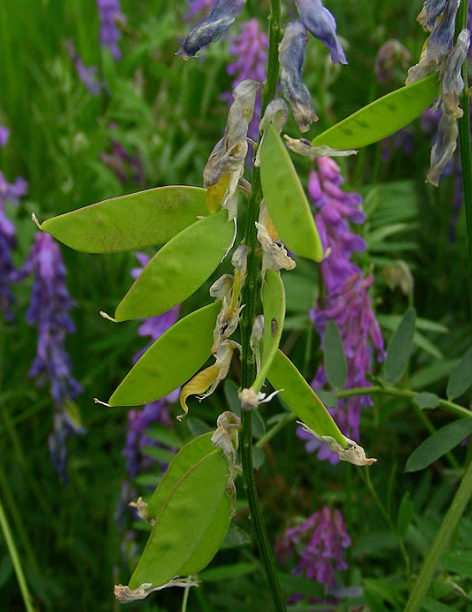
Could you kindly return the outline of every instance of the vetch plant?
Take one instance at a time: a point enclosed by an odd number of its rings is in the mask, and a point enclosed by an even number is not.
[[[308,131],[316,116],[310,93],[303,81],[303,63],[308,31],[328,48],[333,62],[348,62],[338,38],[335,19],[319,0],[296,0],[300,20],[281,24],[281,0],[271,0],[268,62],[265,83],[246,78],[235,87],[223,137],[214,145],[203,173],[203,187],[166,186],[101,202],[45,221],[40,228],[68,246],[90,253],[113,253],[162,245],[138,276],[112,315],[102,314],[113,322],[159,317],[175,308],[201,288],[231,251],[231,273],[225,273],[210,287],[211,302],[175,322],[145,351],[109,399],[108,406],[135,406],[159,401],[180,387],[181,420],[188,411],[187,399],[192,395],[209,396],[228,374],[233,360],[239,359],[241,371],[239,396],[241,416],[225,410],[218,418],[215,431],[195,437],[176,454],[150,499],[133,502],[141,518],[152,526],[148,542],[127,586],[115,586],[115,596],[123,603],[147,597],[151,593],[171,586],[189,587],[197,584],[196,576],[211,561],[225,538],[234,509],[236,490],[234,481],[242,474],[259,551],[277,611],[286,609],[254,479],[252,418],[259,405],[279,395],[306,432],[325,445],[342,460],[361,467],[373,464],[357,441],[347,437],[293,363],[279,348],[285,321],[285,287],[279,271],[294,269],[298,256],[321,264],[321,274],[329,292],[316,320],[324,336],[325,369],[330,369],[329,346],[346,351],[345,375],[332,378],[339,399],[381,393],[376,386],[359,389],[348,387],[363,384],[370,362],[368,339],[383,357],[383,344],[367,292],[373,279],[349,260],[351,252],[363,250],[363,240],[349,233],[344,217],[359,222],[358,197],[340,192],[338,169],[327,156],[353,154],[358,148],[380,140],[407,125],[430,105],[440,91],[435,74],[388,94],[309,141],[281,136],[288,113],[287,104],[276,96],[279,83],[301,133]],[[187,60],[227,32],[244,7],[244,0],[216,0],[208,17],[191,29],[177,54]],[[313,199],[319,198],[320,180],[335,204],[315,218],[285,142],[293,150],[315,160],[320,176],[311,175],[310,191]],[[321,548],[338,538],[333,556],[342,567],[342,550],[350,540],[336,511],[325,508],[317,518],[332,530],[325,543],[318,536],[313,544]],[[249,126],[254,114],[256,94],[262,88],[260,134],[250,180],[244,179]],[[322,573],[326,583],[332,583],[332,571],[315,566],[312,556],[304,561],[314,575]],[[358,406],[347,424],[357,439]],[[245,219],[242,241],[235,245],[239,219]],[[401,375],[406,364],[401,360],[393,369]],[[410,311],[405,329],[413,334]],[[243,215],[239,195],[244,194],[245,210]],[[337,321],[341,336],[328,322]],[[267,392],[266,379],[271,383],[275,393]],[[386,370],[391,372],[392,359],[387,357]],[[201,369],[210,357],[211,365]]]

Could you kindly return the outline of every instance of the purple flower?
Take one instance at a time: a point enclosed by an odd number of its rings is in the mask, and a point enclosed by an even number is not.
[[[85,67],[85,66],[72,41],[66,41],[66,48],[70,57],[74,64],[79,78],[89,93],[93,95],[98,95],[102,92],[103,84],[97,79],[97,67]]]
[[[135,184],[139,185],[143,178],[143,170],[141,160],[138,154],[132,156],[125,147],[115,138],[111,138],[111,153],[101,152],[100,157],[103,163],[115,173],[122,184],[127,183],[131,178]],[[112,122],[110,129],[116,129],[118,126]]]
[[[66,441],[70,434],[85,433],[72,400],[82,391],[82,387],[72,376],[72,366],[65,345],[67,334],[74,333],[75,327],[68,313],[74,304],[70,297],[65,282],[66,272],[59,247],[48,233],[38,232],[28,258],[19,275],[22,279],[27,275],[34,275],[30,304],[25,317],[28,324],[36,326],[38,332],[37,353],[28,375],[37,379],[37,383],[40,387],[48,383],[56,408],[53,433],[49,436],[49,445],[52,462],[62,480],[66,482],[66,464],[67,458]]]
[[[64,408],[68,400],[76,397],[82,389],[78,382],[72,377],[70,360],[65,347],[66,335],[75,332],[75,327],[68,313],[74,304],[68,292],[65,282],[66,272],[59,247],[48,233],[38,232],[27,260],[21,272],[21,276],[34,275],[30,305],[25,316],[27,323],[37,327],[38,333],[37,354],[30,371],[30,376],[38,379],[38,385],[49,384],[51,394],[57,407]]]
[[[231,39],[230,53],[238,59],[227,66],[227,70],[228,74],[235,77],[232,83],[232,89],[234,90],[238,84],[247,79],[260,82],[266,81],[266,72],[267,50],[269,45],[267,37],[260,27],[258,19],[252,19],[240,25],[240,33]],[[248,131],[249,136],[255,140],[257,139],[262,102],[262,97],[259,90],[256,95],[256,100],[253,118]],[[232,103],[232,98],[231,94],[227,93],[222,97]]]
[[[318,170],[309,173],[309,193],[318,210],[315,217],[324,249],[329,254],[321,264],[321,274],[327,291],[323,301],[312,314],[312,319],[322,340],[327,322],[331,320],[337,324],[341,335],[348,371],[346,388],[369,385],[365,376],[371,369],[373,349],[377,349],[379,361],[384,358],[383,339],[372,308],[368,292],[374,277],[363,278],[361,271],[351,260],[352,252],[365,250],[364,240],[350,231],[348,221],[359,224],[364,221],[364,214],[360,208],[362,202],[360,194],[346,194],[340,187],[343,181],[336,163],[329,157],[319,157],[317,161]],[[352,439],[358,440],[361,408],[372,404],[368,396],[360,396],[339,401],[337,406],[330,411],[343,433]],[[318,451],[318,458],[326,459],[335,464],[340,458],[325,444],[305,433],[299,428],[297,433],[302,439],[307,439],[306,450],[310,452]],[[327,383],[324,367],[320,366],[312,383],[315,390],[323,387]]]
[[[121,36],[120,30],[118,29],[117,24],[120,21],[124,21],[124,17],[122,13],[119,0],[97,0],[100,24],[100,43],[102,47],[108,47],[114,59],[118,61],[122,56],[121,52],[117,44]]]
[[[348,64],[345,56],[344,51],[336,35],[336,23],[335,19],[329,10],[324,7],[321,0],[295,0],[299,13],[300,19],[308,31],[328,48],[331,54],[332,63]]]
[[[309,193],[318,211],[315,216],[316,222],[325,251],[329,250],[329,254],[321,264],[322,277],[329,293],[334,291],[344,283],[352,274],[360,271],[358,267],[349,260],[353,251],[362,252],[366,247],[364,240],[349,230],[348,221],[358,224],[363,223],[365,216],[360,207],[363,199],[357,194],[348,194],[339,189],[343,182],[338,165],[330,157],[319,157],[317,161],[318,171],[311,171],[309,177]]]
[[[10,130],[5,127],[1,125],[0,126],[0,147],[2,147],[6,145],[10,135]]]
[[[410,52],[396,39],[389,40],[380,47],[376,57],[374,71],[379,82],[383,83],[392,80],[399,74],[403,78],[404,71],[408,68],[411,58]]]
[[[308,579],[315,579],[318,583],[328,586],[334,586],[336,582],[335,571],[347,569],[347,565],[343,557],[343,550],[351,545],[351,541],[346,529],[340,510],[332,510],[325,505],[321,511],[315,513],[306,519],[303,523],[291,528],[287,528],[281,538],[277,539],[275,547],[277,555],[281,564],[286,564],[288,560],[294,558],[297,564],[290,572],[296,575],[301,576],[305,575]]]
[[[189,9],[186,18],[190,19],[197,15],[201,14],[205,12],[209,13],[212,6],[213,6],[214,0],[186,0],[189,5]]]
[[[5,203],[7,201],[17,205],[20,197],[26,193],[28,185],[24,179],[20,178],[16,178],[14,183],[8,183],[0,170],[0,304],[3,315],[6,320],[12,320],[13,316],[11,310],[14,299],[10,286],[15,279],[16,273],[11,254],[16,245],[15,235],[16,231],[13,224],[6,214]]]
[[[176,54],[186,61],[194,56],[204,47],[218,40],[232,25],[244,7],[245,0],[215,0],[215,1],[209,16],[194,27],[187,36],[182,45]]]

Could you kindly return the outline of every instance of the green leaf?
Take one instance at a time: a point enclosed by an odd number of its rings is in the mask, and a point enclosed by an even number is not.
[[[90,253],[114,253],[122,251],[133,250],[164,243],[195,222],[198,215],[207,215],[205,190],[197,187],[179,186],[170,186],[157,188],[107,200],[49,219],[42,223],[41,228],[66,245],[77,250]]]
[[[141,452],[146,455],[158,461],[165,463],[169,463],[173,458],[175,454],[171,451],[163,448],[159,446],[145,446],[140,448]]]
[[[336,406],[338,402],[338,398],[337,398],[336,394],[329,391],[323,390],[317,390],[317,394],[320,399],[327,409],[328,408],[332,408]]]
[[[467,351],[459,363],[452,372],[447,385],[447,397],[451,400],[460,396],[465,393],[472,383],[472,345]]]
[[[439,406],[440,398],[435,394],[427,392],[422,392],[413,397],[412,401],[421,409],[433,409]]]
[[[229,505],[226,501],[226,487],[229,474],[227,461],[220,450],[215,450],[201,460],[181,477],[166,500],[158,516],[140,560],[129,582],[129,587],[134,590],[144,583],[149,583],[155,587],[163,585],[170,581],[173,577],[187,573],[195,573],[205,567],[216,553],[224,538],[221,526],[221,507],[226,513]],[[218,524],[215,537],[208,537],[209,530],[213,525],[214,520]],[[230,513],[226,515],[228,525]]]
[[[199,575],[199,579],[203,582],[213,582],[225,580],[229,580],[242,577],[255,572],[261,567],[255,563],[236,563],[238,564],[224,565],[206,570]]]
[[[405,472],[413,472],[421,470],[427,467],[459,444],[463,440],[472,433],[472,419],[466,418],[457,420],[441,428],[423,442],[410,456],[407,461]]]
[[[413,344],[413,338],[415,327],[416,312],[413,308],[409,308],[405,313],[392,338],[388,347],[385,365],[385,377],[388,382],[394,384],[400,380],[406,368],[409,359]]]
[[[119,322],[132,319],[153,317],[166,312],[192,295],[209,277],[220,263],[233,239],[234,231],[234,224],[227,221],[227,211],[223,210],[198,221],[178,234],[163,246],[148,263],[116,309],[115,318]]]
[[[175,486],[184,475],[187,472],[203,458],[216,450],[211,442],[212,432],[207,433],[195,438],[185,445],[173,458],[159,484],[148,502],[147,513],[153,518],[157,518],[165,502]]]
[[[154,401],[170,393],[194,375],[210,356],[213,339],[213,330],[216,323],[216,319],[221,306],[219,302],[215,302],[192,313],[177,322],[153,343],[133,367],[109,399],[110,406],[127,406],[140,405]]]
[[[274,389],[282,390],[279,395],[295,414],[310,428],[320,435],[330,436],[343,446],[347,447],[346,439],[339,429],[332,417],[316,394],[291,361],[279,349],[274,359],[267,375],[270,382]]]
[[[328,321],[325,332],[323,342],[324,364],[327,381],[333,388],[342,389],[345,387],[347,380],[347,363],[340,333],[335,321]]]
[[[251,543],[251,539],[249,535],[242,529],[235,525],[231,525],[226,535],[223,543],[221,547],[223,549],[233,548],[252,544]]]
[[[199,436],[209,432],[209,431],[213,431],[204,421],[196,417],[190,416],[186,418],[186,422],[190,432],[194,436]]]
[[[407,529],[413,518],[414,512],[414,505],[410,497],[409,492],[406,492],[403,497],[400,506],[398,513],[397,520],[397,529],[398,533],[401,537],[405,536]]]
[[[432,612],[457,612],[457,607],[452,607],[443,603],[428,597],[426,597],[422,603],[421,607],[421,611]]]
[[[448,570],[456,573],[463,577],[472,578],[472,551],[458,550],[444,554],[441,560],[441,566]]]
[[[265,132],[263,141],[261,145],[261,163],[260,168],[262,189],[265,202],[273,222],[282,240],[289,249],[299,255],[318,262],[323,259],[323,250],[320,238],[304,191],[299,178],[284,144],[272,125],[269,125]]]
[[[240,408],[240,401],[238,395],[238,386],[235,381],[228,378],[224,381],[223,389],[224,391],[224,395],[230,411],[240,416],[241,409]]]
[[[279,345],[284,325],[285,309],[285,289],[280,274],[270,269],[266,271],[262,292],[262,297],[264,317],[264,326],[261,361],[261,369],[253,385],[256,392],[260,391],[276,353]]]
[[[154,424],[145,430],[146,436],[154,440],[171,448],[180,449],[184,446],[183,440],[177,435],[173,429],[171,429],[167,426],[156,424]]]
[[[316,146],[326,145],[339,149],[357,149],[379,141],[404,127],[420,115],[436,98],[439,88],[437,75],[433,74],[415,83],[396,90],[371,103],[317,136],[311,143]]]

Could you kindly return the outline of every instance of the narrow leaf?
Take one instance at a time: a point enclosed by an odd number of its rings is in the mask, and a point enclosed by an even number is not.
[[[199,577],[202,582],[213,582],[225,580],[229,580],[242,577],[255,572],[261,567],[255,563],[238,563],[236,564],[216,567],[204,571]]]
[[[166,312],[192,295],[210,276],[222,260],[233,238],[234,225],[227,222],[227,211],[221,211],[198,221],[178,234],[163,246],[148,263],[116,309],[115,316],[116,321],[152,317]]]
[[[323,247],[304,191],[299,178],[284,144],[271,123],[265,133],[261,148],[261,163],[260,168],[263,195],[272,220],[282,240],[289,249],[299,255],[318,262],[323,259]]]
[[[405,313],[400,322],[389,344],[385,364],[385,377],[388,382],[394,384],[400,380],[406,368],[409,359],[413,344],[413,340],[415,325],[416,314],[414,308],[409,308]]]
[[[398,513],[397,520],[397,530],[400,536],[403,538],[413,517],[414,513],[414,505],[410,497],[409,492],[406,492],[403,497],[400,506]]]
[[[441,428],[423,442],[410,456],[407,461],[405,472],[413,472],[421,470],[429,466],[435,461],[454,448],[472,432],[472,418],[464,418],[453,422]]]
[[[325,371],[328,382],[333,388],[342,389],[345,387],[347,380],[347,364],[342,341],[337,324],[333,321],[328,321],[325,332],[323,343],[324,363]]]
[[[463,577],[472,578],[472,550],[457,550],[455,551],[444,554],[441,560],[441,566],[448,570],[456,573]]]
[[[278,390],[282,390],[279,395],[295,414],[310,428],[320,435],[333,437],[343,448],[347,446],[346,440],[328,411],[316,394],[291,361],[279,349],[273,361],[267,376],[272,386]]]
[[[155,587],[165,584],[176,576],[184,574],[183,570],[198,550],[200,561],[205,565],[194,563],[192,567],[192,573],[199,571],[211,560],[206,552],[215,554],[225,535],[218,543],[204,537],[214,519],[219,517],[218,511],[222,504],[228,479],[228,467],[226,459],[218,449],[203,458],[178,481],[162,508],[151,533],[145,549],[129,583],[130,589],[136,589],[145,582]],[[199,550],[204,539],[208,547],[207,551]]]
[[[277,351],[280,341],[284,325],[285,309],[285,290],[280,274],[270,269],[266,271],[262,293],[262,297],[264,317],[264,325],[263,340],[261,360],[261,369],[252,387],[257,391],[261,389],[268,371]]]
[[[472,383],[472,345],[467,351],[459,363],[452,372],[447,385],[447,397],[451,400],[460,396],[465,393]]]
[[[431,105],[438,93],[439,88],[437,75],[433,74],[415,83],[396,90],[384,96],[356,112],[317,136],[311,143],[316,146],[326,145],[339,149],[357,149],[379,141],[399,130],[421,115],[426,108]]]
[[[213,339],[213,331],[221,303],[216,302],[192,313],[177,322],[150,346],[130,371],[108,401],[111,406],[127,406],[140,405],[154,401],[170,393],[194,375],[210,356]]]
[[[107,200],[49,219],[42,223],[41,228],[66,245],[77,250],[90,253],[113,253],[122,251],[133,250],[164,243],[195,222],[198,216],[207,214],[204,189],[185,186],[170,186],[157,188]]]

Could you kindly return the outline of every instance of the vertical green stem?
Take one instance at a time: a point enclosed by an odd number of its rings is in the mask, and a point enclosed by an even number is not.
[[[467,232],[468,254],[468,278],[470,307],[472,313],[472,163],[469,108],[468,79],[467,70],[467,59],[463,64],[462,73],[464,84],[464,92],[461,99],[461,107],[463,110],[463,115],[459,120],[459,137],[460,155],[462,171],[462,180]],[[468,10],[468,0],[463,0],[459,8],[457,20],[457,31],[467,28]]]
[[[251,386],[255,377],[255,365],[250,346],[251,331],[256,314],[256,306],[260,268],[260,261],[257,255],[257,237],[255,223],[258,218],[262,194],[259,169],[254,167],[252,179],[252,192],[248,206],[244,240],[248,248],[247,277],[242,293],[242,300],[245,305],[241,320],[241,331],[242,351],[241,355],[242,387],[247,388]],[[286,611],[284,600],[279,581],[274,557],[267,533],[257,491],[252,458],[253,445],[252,434],[252,412],[242,412],[242,430],[240,450],[244,476],[244,482],[258,547],[262,562],[271,590],[276,610],[282,612]],[[269,19],[269,39],[270,43],[267,78],[263,95],[262,113],[275,95],[279,72],[278,53],[278,45],[280,38],[280,0],[271,0],[271,13]]]
[[[20,559],[8,522],[1,500],[0,501],[0,524],[4,537],[13,565],[23,599],[27,612],[34,612],[34,610]]]
[[[413,588],[404,612],[418,612],[421,606],[429,588],[442,555],[472,495],[472,463],[470,463],[467,469],[463,479],[433,543],[427,554],[422,568]]]

